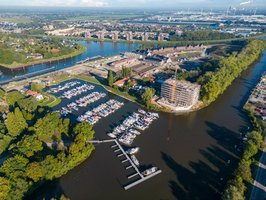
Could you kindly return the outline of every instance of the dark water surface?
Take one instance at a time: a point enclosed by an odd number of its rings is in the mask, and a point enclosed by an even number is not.
[[[71,58],[63,60],[50,63],[36,65],[28,67],[19,69],[14,69],[12,70],[1,67],[0,66],[0,70],[4,73],[3,74],[0,78],[0,83],[4,81],[8,81],[21,76],[26,75],[31,76],[32,74],[37,72],[41,73],[48,72],[44,70],[52,70],[50,71],[58,70],[73,66],[74,65],[78,62],[87,58],[90,57],[98,56],[99,55],[105,57],[116,55],[123,52],[132,51],[139,47],[139,44],[116,43],[108,42],[83,41],[79,41],[75,41],[78,43],[83,45],[87,47],[87,50],[82,54],[78,56]]]
[[[151,127],[136,139],[135,145],[140,147],[140,151],[137,156],[141,164],[145,166],[152,165],[159,167],[163,172],[151,179],[125,192],[122,186],[128,183],[127,176],[134,172],[125,170],[125,165],[120,163],[121,159],[116,157],[115,153],[111,149],[109,144],[102,144],[96,145],[96,150],[90,158],[61,178],[56,181],[45,184],[31,195],[30,199],[55,196],[62,193],[74,200],[159,200],[192,199],[212,200],[219,199],[220,194],[233,171],[236,168],[239,157],[239,153],[235,150],[234,146],[239,144],[239,131],[245,131],[250,124],[247,115],[242,111],[242,107],[249,95],[252,89],[259,80],[266,67],[266,52],[264,52],[260,62],[247,70],[240,76],[216,102],[204,109],[194,113],[186,115],[178,116],[171,114],[160,113],[160,119],[154,122]],[[124,117],[127,113],[136,110],[138,106],[128,101],[123,108],[114,114],[102,120],[95,125],[96,137],[101,139],[106,138],[106,132],[110,130],[110,125],[116,123]],[[113,95],[109,94],[109,98],[118,98]]]

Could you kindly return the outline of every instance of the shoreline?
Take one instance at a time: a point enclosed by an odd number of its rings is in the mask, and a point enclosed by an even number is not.
[[[67,59],[80,55],[86,51],[87,49],[86,47],[82,46],[81,49],[78,50],[71,53],[67,55],[65,55],[58,57],[48,59],[44,59],[35,61],[29,63],[21,64],[17,64],[17,62],[15,66],[11,66],[14,64],[9,65],[3,64],[0,63],[0,68],[8,69],[9,70],[14,70],[29,67],[36,65],[43,64],[51,63],[52,62],[56,62]]]
[[[71,76],[64,75],[64,76],[63,80],[58,80],[60,81],[56,80],[62,77],[55,77],[54,81],[55,81],[56,84],[72,79],[78,79],[93,83],[101,86],[107,91],[120,97],[135,103],[143,108],[147,108],[138,102],[137,103],[136,97],[133,96],[128,94],[129,93],[124,93],[120,91],[115,91],[115,89],[111,88],[110,87],[99,82],[95,77],[81,74],[78,74],[74,75],[69,75]],[[177,115],[183,115],[192,113],[203,109],[207,107],[211,104],[215,102],[216,100],[212,102],[203,103],[205,102],[200,101],[193,107],[189,110],[177,111],[172,111],[165,107],[157,107],[160,109],[151,109],[149,110],[156,111],[165,113],[169,113]],[[31,80],[33,80],[44,77],[49,76],[55,73],[55,74],[58,73],[66,71],[64,70],[66,69],[62,69],[54,72],[49,72],[38,76],[32,77]],[[262,52],[259,58],[253,63],[247,67],[247,69],[258,62],[262,56]],[[81,67],[80,65],[75,65],[67,69],[70,70],[72,67],[73,69]],[[22,81],[19,81],[22,85],[25,80],[20,80]],[[7,86],[9,84],[8,83],[3,85],[3,86]],[[156,104],[152,104],[156,106],[158,105]]]
[[[58,81],[61,82],[74,78],[77,78],[86,81],[90,82],[95,83],[102,86],[105,90],[130,101],[135,103],[140,106],[147,109],[147,108],[137,101],[136,97],[129,94],[121,91],[117,91],[114,89],[98,81],[95,77],[81,74],[76,74],[74,75],[66,76],[63,81]],[[156,107],[150,109],[150,110],[155,111],[167,113],[171,113],[177,115],[183,115],[192,113],[198,111],[207,107],[212,103],[216,101],[218,97],[224,93],[220,93],[216,99],[216,100],[209,102],[204,102],[200,99],[197,104],[193,106],[190,110],[174,111],[173,111],[166,107],[154,103],[152,104]],[[37,79],[43,77],[62,72],[63,72],[67,69],[62,69],[54,72],[50,72],[37,76],[32,77],[31,80]],[[247,69],[253,65],[255,65],[260,60],[262,56],[265,51],[265,49],[264,49],[256,60],[251,64],[246,67],[241,73],[241,74]],[[81,65],[77,65],[77,64],[69,68],[67,68],[68,70],[75,69],[80,67],[84,67]],[[55,76],[54,81],[57,82],[58,77]],[[21,84],[26,80],[21,80],[20,82]],[[9,84],[7,83],[2,85],[5,86]],[[236,80],[234,79],[230,85],[228,87]]]

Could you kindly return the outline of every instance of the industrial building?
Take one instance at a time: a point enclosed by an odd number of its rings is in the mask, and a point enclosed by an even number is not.
[[[162,85],[161,90],[161,96],[162,98],[160,102],[176,110],[183,109],[189,109],[197,103],[199,98],[200,89],[200,85],[194,84],[191,83],[187,81],[171,79],[167,79]]]

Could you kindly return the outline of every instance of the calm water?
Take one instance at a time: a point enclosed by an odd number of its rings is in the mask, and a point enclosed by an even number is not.
[[[26,74],[30,75],[31,73],[40,72],[44,70],[48,70],[51,69],[51,71],[65,68],[73,66],[77,62],[85,59],[89,57],[92,57],[100,55],[106,57],[114,55],[116,55],[123,52],[132,51],[139,47],[139,44],[116,43],[108,42],[104,42],[84,41],[79,41],[77,42],[87,47],[87,51],[80,55],[75,57],[57,62],[55,62],[44,64],[37,65],[28,67],[24,69],[19,69],[11,70],[3,68],[0,67],[0,69],[3,73],[3,74],[0,78],[0,82],[5,81],[11,80],[17,76],[25,75]]]
[[[180,116],[161,113],[158,121],[154,122],[150,128],[137,138],[135,145],[140,147],[141,149],[137,156],[141,164],[145,167],[152,165],[159,167],[163,172],[151,179],[133,188],[128,191],[124,191],[122,186],[129,183],[126,177],[132,173],[132,171],[125,171],[125,165],[120,163],[121,159],[117,158],[115,154],[111,149],[109,144],[104,144],[96,145],[96,150],[90,158],[61,178],[56,181],[51,182],[44,185],[33,194],[30,199],[55,196],[63,193],[70,198],[76,200],[104,200],[108,199],[125,200],[159,200],[192,199],[212,200],[219,199],[221,190],[223,191],[225,184],[235,168],[239,159],[239,155],[233,146],[239,144],[239,132],[247,129],[250,124],[246,115],[242,110],[242,107],[249,95],[251,90],[259,80],[260,76],[266,70],[266,50],[260,62],[243,73],[216,102],[205,109],[191,114]],[[95,125],[96,138],[106,138],[106,132],[110,130],[112,124],[116,123],[123,119],[128,113],[137,109],[137,106],[132,103],[125,101],[126,105],[119,111]],[[109,98],[118,98],[113,95],[109,94]]]

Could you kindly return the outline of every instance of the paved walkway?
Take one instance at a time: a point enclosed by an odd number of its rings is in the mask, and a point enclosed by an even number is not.
[[[259,162],[259,166],[255,181],[254,180],[253,186],[254,184],[251,195],[250,200],[265,200],[266,198],[266,148],[265,148]]]

